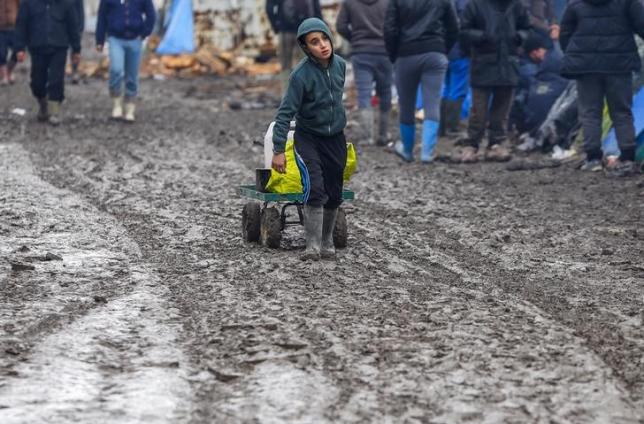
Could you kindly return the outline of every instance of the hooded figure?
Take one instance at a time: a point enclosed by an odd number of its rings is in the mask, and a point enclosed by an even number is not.
[[[640,0],[572,0],[565,11],[562,20],[560,43],[564,52],[562,75],[577,80],[579,114],[584,136],[584,149],[586,153],[586,161],[582,167],[583,170],[593,171],[602,170],[602,154],[601,145],[603,106],[606,101],[613,122],[621,153],[620,158],[610,156],[606,158],[606,170],[617,175],[627,174],[634,170],[635,144],[635,133],[632,109],[632,94],[633,88],[632,73],[641,70],[641,59],[638,53],[634,35],[644,38],[644,3]]]
[[[291,73],[288,86],[276,116],[273,137],[273,168],[280,172],[285,172],[286,166],[298,166],[302,179],[304,191],[304,222],[306,237],[306,251],[301,259],[316,260],[320,258],[334,258],[333,232],[338,208],[342,202],[343,174],[346,163],[347,151],[344,130],[346,123],[345,109],[342,102],[344,90],[346,64],[342,58],[334,54],[331,32],[324,22],[316,18],[308,18],[300,25],[297,35],[298,42],[306,56]],[[296,164],[286,164],[284,152],[291,119],[296,121],[295,138]]]

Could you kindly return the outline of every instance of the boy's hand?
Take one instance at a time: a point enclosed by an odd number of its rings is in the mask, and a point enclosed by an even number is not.
[[[272,168],[274,169],[278,172],[284,174],[286,171],[286,158],[284,153],[274,153],[272,160]]]
[[[550,37],[551,39],[556,41],[557,40],[560,38],[560,26],[555,24],[550,26]]]
[[[24,62],[26,55],[25,51],[20,51],[16,53],[16,58],[18,62]]]

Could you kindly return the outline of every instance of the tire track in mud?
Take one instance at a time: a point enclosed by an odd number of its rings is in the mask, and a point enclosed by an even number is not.
[[[117,223],[92,208],[76,196],[47,184],[36,176],[25,151],[18,144],[1,144],[0,149],[0,168],[2,172],[2,200],[0,210],[1,252],[2,258],[33,265],[34,270],[17,272],[4,263],[0,269],[2,285],[0,324],[4,331],[0,339],[3,355],[0,360],[0,419],[3,423],[66,422],[176,422],[178,417],[189,415],[191,393],[185,378],[186,361],[177,343],[176,313],[166,307],[163,289],[150,271],[140,264],[140,252]],[[43,262],[44,252],[54,252],[63,259]]]
[[[431,234],[420,217],[403,211],[409,202],[384,196],[378,202],[360,201],[350,209],[351,245],[336,264],[320,263],[311,268],[300,263],[292,252],[304,243],[295,232],[288,232],[283,252],[242,245],[236,232],[241,203],[229,188],[252,177],[253,150],[224,135],[213,145],[202,131],[194,131],[190,140],[170,131],[173,122],[142,125],[141,138],[131,137],[128,143],[103,144],[102,139],[113,137],[114,126],[87,146],[60,143],[36,154],[45,159],[44,172],[54,183],[74,188],[120,219],[169,289],[184,322],[184,340],[196,370],[189,378],[198,397],[192,421],[246,422],[260,417],[266,422],[293,419],[305,422],[466,420],[495,422],[506,420],[618,421],[637,422],[638,415],[605,365],[574,336],[529,305],[520,302],[491,283],[507,276],[488,265],[473,273],[483,260],[459,255],[455,259],[440,252],[454,253],[464,246]],[[247,114],[221,114],[226,134],[236,134],[247,128]],[[79,153],[54,171],[47,162],[62,165],[57,149]],[[205,127],[208,117],[193,112],[186,127]],[[363,182],[374,176],[365,171],[355,182],[367,193]],[[70,177],[66,168],[81,170]]]

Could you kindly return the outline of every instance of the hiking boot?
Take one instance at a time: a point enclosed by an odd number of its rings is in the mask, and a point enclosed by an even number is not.
[[[50,125],[57,126],[61,124],[60,110],[61,102],[54,101],[50,101],[47,103],[47,107],[49,114],[48,121]]]
[[[113,97],[113,107],[111,115],[112,120],[113,119],[122,119],[123,117],[123,98],[119,96],[120,97]]]
[[[338,210],[337,208],[335,209],[324,209],[323,216],[322,244],[321,246],[320,257],[323,259],[328,259],[333,260],[336,256],[336,252],[333,237]]]
[[[126,101],[125,104],[125,116],[124,118],[126,122],[135,122],[135,115],[136,105],[134,102],[130,101]]]
[[[300,259],[304,261],[316,261],[320,260],[320,256],[322,243],[323,229],[323,221],[324,219],[322,207],[313,207],[306,205],[304,207],[304,224],[306,243],[306,251],[301,255]]]
[[[485,153],[485,160],[493,162],[506,162],[511,159],[511,155],[506,148],[499,144],[495,144],[488,148]]]
[[[48,107],[48,103],[46,98],[39,98],[38,100],[37,98],[38,105],[38,109],[37,120],[40,122],[45,122],[48,120],[49,116]]]
[[[579,169],[582,171],[587,172],[598,172],[602,170],[603,168],[601,160],[597,159],[592,159],[590,160],[586,159],[581,165]]]
[[[614,178],[620,178],[632,176],[638,174],[638,168],[634,161],[622,161],[618,159],[610,165],[605,167],[605,172],[607,177]]]
[[[462,163],[467,164],[476,163],[478,160],[478,149],[472,146],[465,146],[462,150],[460,155],[456,159],[456,161]]]

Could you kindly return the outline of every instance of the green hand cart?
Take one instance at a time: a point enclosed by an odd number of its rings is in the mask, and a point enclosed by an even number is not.
[[[245,242],[258,242],[262,245],[271,248],[278,248],[282,237],[282,231],[288,226],[303,224],[303,193],[291,193],[283,194],[262,192],[257,190],[255,185],[245,185],[239,187],[239,193],[242,197],[252,199],[244,205],[242,212],[242,237]],[[347,223],[345,211],[340,207],[338,214],[334,231],[334,244],[336,248],[345,248],[347,244]],[[286,211],[290,208],[295,208],[297,212],[297,220],[288,220]],[[354,192],[345,189],[342,196],[345,201],[354,200],[355,196]]]

